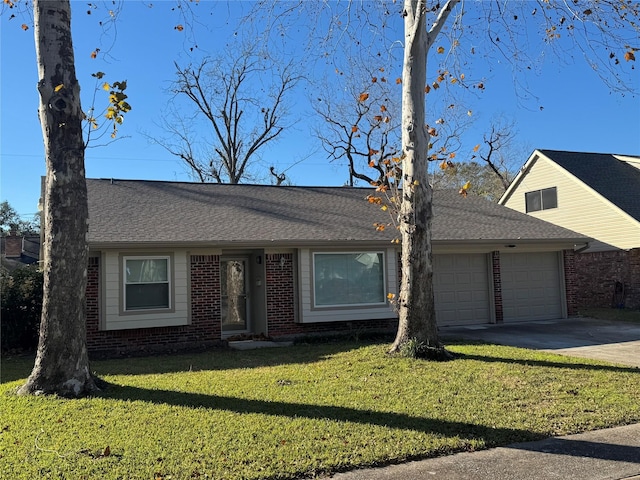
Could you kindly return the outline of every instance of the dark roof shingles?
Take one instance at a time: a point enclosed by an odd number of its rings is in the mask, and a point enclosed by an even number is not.
[[[230,185],[150,181],[88,179],[89,211],[89,243],[185,243],[196,244],[253,243],[338,242],[343,241],[388,242],[397,234],[392,227],[378,233],[372,224],[389,222],[390,218],[378,205],[369,204],[365,199],[374,189],[341,187],[281,187],[258,185]],[[434,241],[500,240],[535,239],[555,240],[582,239],[581,235],[477,197],[462,198],[456,191],[435,191],[434,196],[434,217],[431,235]]]

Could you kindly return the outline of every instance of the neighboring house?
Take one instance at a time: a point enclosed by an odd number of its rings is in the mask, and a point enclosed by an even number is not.
[[[9,232],[9,234],[0,238],[1,265],[2,269],[9,272],[21,267],[37,263],[39,259],[40,245],[40,235],[19,235],[14,232]]]
[[[88,346],[94,352],[216,343],[231,336],[261,334],[274,338],[328,332],[368,329],[396,329],[398,319],[386,296],[399,290],[399,246],[393,243],[394,227],[378,233],[373,224],[389,222],[388,214],[365,200],[374,190],[342,187],[287,187],[116,180],[88,180],[90,253],[87,290]],[[590,238],[473,196],[465,198],[452,191],[434,191],[433,254],[436,313],[439,326],[560,318],[575,314],[572,281],[574,248],[584,248]]]
[[[640,306],[640,157],[608,154],[572,152],[549,150],[535,150],[520,171],[500,200],[501,204],[532,216],[581,233],[594,239],[577,260],[579,301],[586,305]],[[624,290],[616,292],[616,287]]]

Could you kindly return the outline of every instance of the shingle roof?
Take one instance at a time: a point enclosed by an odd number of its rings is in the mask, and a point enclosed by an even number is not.
[[[236,185],[124,180],[106,180],[88,179],[87,183],[89,203],[89,242],[94,245],[147,243],[221,244],[301,244],[350,241],[359,242],[387,242],[395,236],[393,228],[378,233],[372,225],[376,222],[389,222],[388,214],[366,201],[365,197],[374,191],[370,188],[328,187],[281,187],[258,185]],[[584,236],[474,196],[463,198],[454,191],[435,191],[434,196],[434,217],[432,235],[434,243],[498,240],[507,242],[518,240],[564,241],[585,242]]]
[[[546,156],[604,197],[640,222],[640,169],[628,164],[611,154],[570,152],[551,150],[539,150]]]

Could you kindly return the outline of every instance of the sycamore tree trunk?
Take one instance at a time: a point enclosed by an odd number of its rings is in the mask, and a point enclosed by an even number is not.
[[[405,37],[402,85],[402,119],[403,183],[399,222],[402,243],[401,266],[401,283],[398,301],[399,323],[396,339],[390,349],[391,353],[400,352],[409,341],[415,341],[432,352],[425,355],[432,357],[447,356],[439,340],[435,314],[431,241],[432,205],[432,189],[428,182],[428,151],[429,137],[425,127],[425,95],[427,56],[429,49],[457,0],[448,0],[442,8],[433,26],[427,32],[425,15],[426,9],[424,0],[404,0],[404,17]]]
[[[85,296],[88,248],[86,239],[88,214],[84,161],[84,148],[79,84],[76,78],[70,23],[71,8],[69,1],[34,0],[34,18],[36,50],[39,77],[38,88],[40,96],[39,116],[43,133],[47,174],[44,196],[44,295],[38,348],[34,367],[26,383],[18,391],[23,394],[56,394],[67,397],[84,396],[97,390],[96,383],[90,371],[86,345]]]

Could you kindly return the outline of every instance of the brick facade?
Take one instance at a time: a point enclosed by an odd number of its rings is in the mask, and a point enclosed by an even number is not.
[[[87,332],[88,348],[92,355],[111,355],[135,351],[174,350],[222,344],[221,329],[220,257],[216,255],[192,255],[189,262],[190,288],[190,324],[183,326],[148,328],[108,331],[100,330],[101,307],[100,302],[100,257],[89,258],[87,290]],[[268,336],[274,338],[329,333],[343,333],[369,331],[396,331],[398,322],[397,318],[377,320],[347,321],[303,324],[296,321],[299,294],[295,280],[295,270],[294,255],[290,253],[265,254],[266,319]],[[577,314],[577,305],[589,298],[598,297],[591,291],[584,286],[586,278],[609,278],[601,272],[602,263],[608,265],[612,272],[616,272],[628,279],[635,275],[636,285],[628,290],[630,297],[640,294],[640,248],[623,258],[619,252],[607,252],[591,257],[568,250],[563,252],[566,287],[567,311],[570,316]],[[497,323],[503,322],[502,290],[500,264],[500,252],[494,251],[491,255],[492,262],[493,298]],[[606,291],[606,285],[597,282],[597,287],[605,292],[601,297],[610,302],[610,289]],[[599,274],[585,273],[586,267],[595,268],[600,264]]]
[[[491,253],[492,265],[492,271],[493,289],[495,312],[495,319],[496,323],[503,323],[504,321],[503,311],[502,290],[500,262],[500,251],[494,251]]]
[[[640,247],[626,251],[622,250],[612,251],[579,253],[575,255],[576,289],[577,304],[586,307],[614,307],[614,292],[615,282],[623,282],[625,292],[623,305],[627,308],[635,309],[640,308]]]
[[[191,256],[190,262],[191,270],[191,323],[184,326],[162,327],[106,331],[100,329],[100,257],[90,257],[88,265],[87,300],[87,345],[91,355],[108,356],[131,352],[150,352],[162,350],[166,351],[189,348],[200,348],[221,343],[219,257],[211,255]]]
[[[570,317],[578,314],[578,303],[576,269],[576,265],[575,261],[576,253],[572,250],[563,250],[563,260],[565,284],[565,294],[567,310],[567,315]]]

